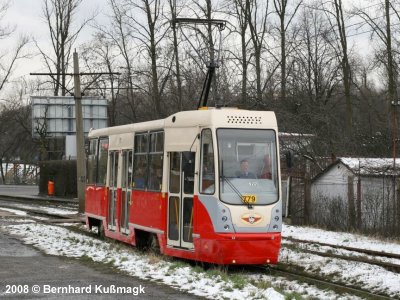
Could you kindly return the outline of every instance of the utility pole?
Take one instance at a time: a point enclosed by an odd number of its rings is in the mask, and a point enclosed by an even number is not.
[[[77,193],[79,204],[79,213],[85,213],[85,195],[86,173],[84,138],[84,134],[82,110],[82,95],[101,75],[120,75],[120,72],[99,72],[79,73],[79,64],[77,51],[73,52],[73,61],[74,73],[64,73],[65,75],[74,77],[74,91],[73,93],[69,90],[54,77],[59,73],[30,73],[30,75],[43,76],[50,76],[55,82],[74,96],[75,104],[76,131],[77,175]],[[86,87],[82,92],[80,78],[83,75],[94,76],[94,78]]]
[[[79,66],[78,55],[76,51],[73,54],[74,78],[74,94],[75,104],[76,126],[76,139],[77,167],[77,193],[79,204],[79,212],[84,214],[85,210],[85,195],[86,173],[85,155],[84,140],[83,123],[82,110],[82,105],[81,86],[80,81]]]
[[[398,128],[397,107],[400,106],[400,100],[390,102],[392,105],[392,143],[393,165],[393,209],[394,213],[392,218],[398,222],[394,221],[393,228],[394,231],[399,230],[400,232],[400,222],[399,218],[400,212],[400,204],[398,184],[397,173],[397,167],[396,162],[397,156]]]

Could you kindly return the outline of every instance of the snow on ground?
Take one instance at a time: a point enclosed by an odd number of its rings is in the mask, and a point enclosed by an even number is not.
[[[295,247],[300,250],[301,249],[305,251],[314,251],[326,253],[332,253],[338,255],[349,257],[356,257],[368,259],[372,261],[376,261],[394,264],[400,266],[400,259],[392,258],[381,256],[370,255],[354,251],[342,249],[343,248],[334,248],[335,245],[329,246],[322,246],[316,243],[314,244],[297,242],[293,241],[289,241],[282,239],[282,246],[291,248]]]
[[[383,292],[388,294],[393,297],[395,296],[400,297],[400,274],[388,271],[382,267],[376,266],[369,264],[359,262],[355,262],[339,259],[320,256],[308,253],[303,253],[285,248],[281,248],[280,258],[284,263],[302,267],[308,272],[315,273],[324,277],[331,277],[338,282],[354,284],[374,293]]]
[[[19,210],[12,209],[6,208],[4,208],[0,207],[0,210],[10,212],[16,215],[21,216],[26,216],[27,214],[26,212]]]
[[[354,296],[337,294],[331,291],[320,290],[314,286],[277,276],[270,275],[266,272],[249,274],[240,272],[241,280],[235,280],[236,274],[229,273],[225,274],[208,272],[199,268],[195,268],[180,260],[171,260],[153,255],[144,255],[123,244],[100,240],[80,234],[58,226],[36,223],[34,224],[16,224],[4,226],[7,231],[20,237],[25,243],[30,244],[51,255],[89,258],[94,261],[109,264],[131,275],[163,283],[187,292],[213,299],[284,299],[288,294],[297,293],[307,298],[326,299],[360,299]],[[387,271],[383,268],[369,264],[324,257],[303,252],[299,249],[291,249],[285,246],[285,241],[280,254],[280,262],[304,268],[308,272],[324,276],[329,276],[342,283],[351,283],[374,292],[382,291],[394,297],[400,297],[400,274]],[[358,235],[343,233],[332,232],[310,228],[285,225],[283,229],[283,236],[309,240],[311,236],[316,241],[335,244],[357,245],[364,248],[376,250],[379,241]],[[385,249],[396,252],[400,245],[393,243],[387,243]]]
[[[35,206],[36,209],[46,212],[50,214],[67,215],[72,214],[76,214],[77,212],[77,210],[76,209],[64,208],[60,208],[41,206]]]
[[[107,241],[103,241],[80,234],[58,226],[40,224],[18,225],[7,225],[8,232],[21,237],[27,244],[31,244],[49,254],[54,255],[73,257],[88,257],[94,261],[111,264],[115,267],[126,272],[130,275],[164,283],[176,288],[201,296],[214,299],[262,299],[281,300],[285,299],[285,295],[279,292],[281,290],[289,294],[295,292],[306,296],[321,299],[358,299],[357,297],[341,296],[330,291],[323,291],[307,284],[263,274],[252,275],[240,274],[246,281],[235,281],[229,274],[223,278],[219,275],[207,273],[201,269],[192,267],[181,261],[175,262],[167,261],[162,258],[140,254],[121,243],[111,243]],[[278,288],[278,291],[274,287]]]
[[[284,247],[287,243],[283,242],[280,254],[280,262],[287,264],[302,267],[308,272],[315,273],[319,275],[330,276],[340,282],[347,283],[351,283],[373,292],[384,292],[394,297],[400,297],[400,274],[389,271],[381,267],[370,264],[320,256]],[[390,253],[400,253],[400,245],[392,242],[387,242],[372,238],[355,234],[329,231],[307,227],[283,225],[282,236],[318,242],[328,243],[334,245],[341,245]]]
[[[148,255],[141,255],[119,243],[114,244],[89,237],[85,235],[72,232],[65,228],[50,225],[40,224],[20,224],[6,226],[9,232],[22,238],[26,244],[31,244],[47,253],[47,254],[71,257],[88,257],[94,261],[110,264],[119,269],[125,271],[130,275],[161,282],[196,295],[203,296],[214,299],[249,299],[256,298],[260,299],[283,300],[285,299],[284,295],[272,288],[260,289],[253,285],[248,283],[243,286],[234,282],[224,280],[218,275],[208,275],[204,272],[194,269],[187,264],[170,262],[155,258]]]
[[[77,213],[77,209],[69,208],[64,207],[64,208],[51,207],[47,206],[35,205],[26,204],[10,203],[11,204],[6,204],[19,209],[17,208],[24,209],[32,209],[51,214],[66,215],[73,214]]]
[[[389,242],[369,237],[356,234],[341,232],[336,232],[319,229],[308,227],[294,226],[283,224],[282,237],[289,237],[311,241],[320,242],[335,245],[345,246],[384,252],[389,253],[393,253],[400,254],[400,243]]]

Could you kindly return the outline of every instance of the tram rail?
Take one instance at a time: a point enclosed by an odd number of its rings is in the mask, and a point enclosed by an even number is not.
[[[25,217],[38,216],[49,218],[48,220],[39,220],[48,223],[58,223],[63,222],[67,223],[70,222],[85,223],[85,218],[78,215],[72,213],[70,214],[62,214],[53,212],[49,212],[42,209],[38,209],[19,205],[22,201],[25,204],[33,204],[32,200],[24,201],[18,200],[14,201],[8,200],[4,201],[4,199],[0,197],[0,210],[3,208],[7,209],[11,209],[26,212],[28,215]],[[48,206],[48,208],[54,208],[63,209],[58,207],[56,203],[52,204],[46,203],[46,204],[40,201],[41,206]],[[72,207],[67,207],[67,209],[74,208]]]
[[[296,248],[296,250],[299,250],[303,252],[324,257],[334,258],[338,259],[342,259],[348,261],[354,261],[359,262],[366,263],[382,267],[390,271],[400,273],[400,264],[396,264],[388,262],[380,261],[380,260],[363,257],[358,256],[354,256],[344,255],[326,252],[306,249],[300,249]]]
[[[289,241],[299,243],[310,244],[314,244],[322,246],[327,246],[332,248],[346,250],[368,255],[377,256],[396,259],[400,259],[400,254],[387,252],[373,250],[353,247],[341,245],[336,245],[328,243],[299,239],[288,237],[282,237],[282,241],[286,240]]]
[[[273,266],[261,267],[259,268],[263,270],[272,274],[280,275],[288,278],[297,280],[314,285],[320,288],[327,289],[343,294],[349,293],[347,294],[358,296],[365,299],[392,299],[394,298],[386,294],[378,293],[374,293],[358,287],[354,286],[345,285],[342,283],[336,282],[332,282],[322,277],[311,274],[306,274],[302,272],[295,270],[291,269],[289,265],[280,264]]]

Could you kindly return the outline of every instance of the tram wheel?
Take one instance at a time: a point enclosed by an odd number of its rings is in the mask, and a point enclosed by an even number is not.
[[[101,221],[98,227],[98,233],[97,233],[99,238],[104,239],[105,237],[105,230],[103,222]]]
[[[150,252],[152,252],[156,254],[159,254],[160,252],[160,247],[158,238],[156,234],[151,234],[149,238],[148,244],[148,248]]]
[[[201,261],[196,261],[195,263],[197,267],[199,267],[205,271],[209,269],[210,265],[211,264]]]

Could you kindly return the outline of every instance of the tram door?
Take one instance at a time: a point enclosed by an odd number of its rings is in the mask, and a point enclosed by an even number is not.
[[[193,248],[193,203],[194,181],[195,159],[195,152],[170,152],[169,180],[168,218],[168,245],[185,248]]]
[[[109,196],[108,203],[109,201],[108,212],[108,225],[109,229],[114,230],[115,230],[116,222],[116,211],[117,189],[117,184],[118,168],[119,152],[117,151],[110,151],[109,156],[110,167],[109,180]]]
[[[131,200],[131,192],[132,172],[132,168],[133,154],[132,150],[124,150],[122,154],[122,172],[121,185],[122,191],[121,208],[120,217],[121,215],[120,227],[122,233],[129,234],[129,215]]]

